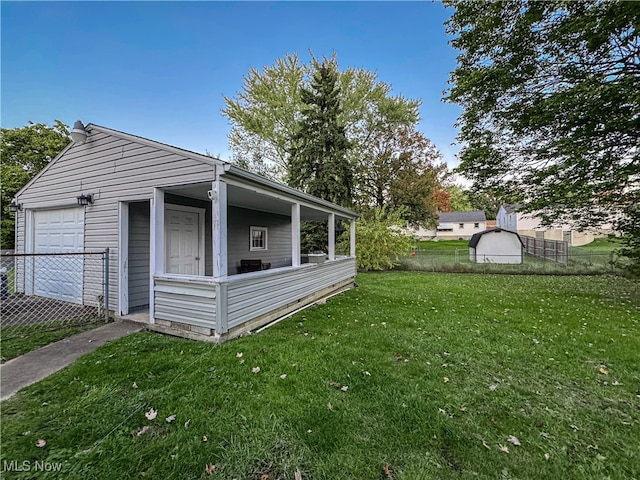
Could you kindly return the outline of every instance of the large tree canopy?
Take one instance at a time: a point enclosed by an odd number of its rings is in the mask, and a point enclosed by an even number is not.
[[[636,207],[640,202],[640,42],[637,29],[640,22],[640,10],[635,2],[603,1],[546,1],[517,0],[502,2],[447,0],[446,5],[455,7],[455,12],[447,23],[447,32],[456,36],[451,43],[460,51],[447,99],[462,106],[459,140],[463,143],[459,171],[480,187],[519,189],[528,210],[542,211],[547,220],[571,221],[581,227],[598,226],[602,222],[624,218],[631,220],[640,213]]]
[[[7,208],[17,192],[58,154],[69,142],[69,128],[57,119],[52,127],[41,123],[30,123],[23,127],[11,129],[0,128],[0,149],[2,160],[0,168],[2,214],[1,229],[2,248],[13,248],[15,239],[14,234],[15,217]]]
[[[278,180],[283,180],[287,173],[287,164],[292,141],[297,131],[297,122],[301,119],[303,107],[302,90],[310,88],[314,74],[324,61],[312,56],[309,64],[302,63],[297,54],[287,54],[284,58],[276,60],[275,65],[265,67],[260,71],[252,67],[244,80],[243,90],[234,98],[225,97],[226,106],[221,112],[232,123],[229,141],[235,162],[252,170]],[[393,125],[414,125],[418,120],[418,109],[421,101],[406,99],[401,95],[391,96],[391,85],[378,80],[376,74],[365,69],[349,68],[339,71],[335,53],[328,61],[338,72],[339,98],[342,108],[338,121],[344,126],[347,137],[352,146],[348,156],[350,163],[355,164],[367,149],[371,136]]]
[[[340,162],[338,176],[350,181],[342,185],[353,194],[347,203],[363,211],[375,206],[392,208],[405,207],[402,211],[406,221],[427,226],[435,219],[435,202],[433,198],[443,171],[439,152],[425,136],[416,130],[420,101],[391,94],[391,86],[377,79],[377,74],[364,69],[350,68],[340,72],[335,54],[330,58],[316,59],[312,54],[310,64],[303,64],[296,54],[289,54],[262,70],[251,69],[244,82],[243,90],[234,98],[225,97],[226,107],[222,112],[231,121],[230,146],[235,162],[243,167],[277,180],[286,181],[299,188],[307,188],[314,180],[319,164],[302,163],[300,145],[317,150],[320,137],[317,129],[312,133],[308,129],[309,125],[301,129],[301,120],[309,120],[309,99],[304,97],[312,90],[315,76],[323,68],[330,68],[336,75],[333,98],[340,107],[335,117],[335,125],[339,125],[350,148],[343,150],[347,162]],[[345,174],[352,171],[352,178]]]

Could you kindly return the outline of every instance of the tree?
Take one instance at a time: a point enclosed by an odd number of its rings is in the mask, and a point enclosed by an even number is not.
[[[430,227],[435,225],[437,219],[436,214],[437,209],[436,194],[446,175],[446,164],[440,162],[441,155],[431,141],[413,127],[398,126],[379,132],[371,138],[367,154],[361,159],[358,172],[359,178],[356,202],[360,209],[387,206],[394,210],[403,207],[402,214],[404,222],[416,226]]]
[[[451,211],[468,211],[472,210],[472,206],[468,197],[465,190],[459,185],[455,184],[450,184],[445,189],[449,195],[449,202],[451,206]]]
[[[481,210],[485,212],[487,220],[496,220],[497,212],[501,205],[498,199],[485,192],[470,190],[466,190],[464,192],[468,199],[472,210]]]
[[[288,184],[320,198],[345,206],[352,206],[353,170],[347,158],[351,143],[346,139],[345,128],[339,121],[342,111],[339,93],[338,73],[335,64],[325,61],[316,68],[310,87],[301,89],[302,108],[301,116],[292,139],[288,158],[286,179]],[[301,248],[305,251],[327,251],[328,226],[326,222],[304,222],[301,226]]]
[[[231,126],[229,142],[235,162],[273,179],[283,180],[287,172],[287,160],[298,122],[301,118],[303,106],[302,91],[309,88],[315,73],[322,62],[311,55],[311,61],[307,64],[302,63],[297,54],[286,54],[284,58],[276,60],[275,65],[263,67],[262,72],[252,67],[244,80],[243,88],[235,98],[225,97],[225,107],[221,113],[229,119]],[[330,59],[324,59],[338,71],[339,94],[342,110],[339,116],[339,123],[344,126],[347,138],[353,144],[347,160],[355,166],[368,147],[370,137],[392,125],[414,125],[418,120],[419,101],[406,99],[400,95],[391,96],[391,86],[378,80],[376,74],[364,69],[348,68],[340,73],[335,53]]]
[[[464,143],[459,171],[479,186],[518,189],[522,194],[526,211],[539,211],[545,221],[570,222],[579,227],[597,226],[610,219],[624,218],[634,224],[640,197],[640,43],[637,29],[640,22],[640,10],[635,3],[607,1],[580,2],[515,0],[507,2],[449,1],[445,4],[455,7],[455,12],[447,23],[447,32],[457,36],[451,43],[460,50],[447,99],[462,106],[459,140]]]
[[[9,205],[18,191],[56,156],[69,142],[69,128],[59,120],[55,120],[54,125],[48,127],[46,124],[29,122],[26,126],[12,129],[0,128],[0,148],[2,155],[2,162],[0,166],[0,177],[1,181],[0,196],[2,205],[1,240],[3,249],[9,249],[14,248],[14,241],[15,215],[9,212]]]
[[[318,197],[343,206],[350,206],[352,202],[353,176],[352,167],[347,159],[350,143],[346,137],[345,128],[340,122],[342,110],[339,93],[338,73],[334,65],[325,60],[316,70],[310,88],[302,88],[301,95],[303,104],[302,117],[298,123],[290,146],[287,167],[287,184]]]

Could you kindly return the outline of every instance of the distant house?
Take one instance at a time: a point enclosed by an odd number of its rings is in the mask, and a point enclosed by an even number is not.
[[[516,232],[497,228],[476,233],[471,238],[469,245],[469,258],[471,262],[478,263],[522,264],[523,259],[523,252],[524,246],[520,237]]]
[[[543,226],[540,218],[534,213],[521,213],[522,205],[505,205],[501,206],[497,214],[496,223],[495,227],[516,232],[521,235],[550,240],[559,240],[568,242],[569,245],[574,246],[584,245],[592,242],[595,237],[606,235],[611,232],[604,227],[600,233],[589,231],[577,231],[571,226],[566,224],[562,224],[550,226]]]
[[[474,233],[485,230],[487,221],[484,211],[480,210],[476,211],[450,212],[443,212],[438,214],[438,224],[436,230],[418,229],[409,232],[421,240],[437,240],[441,239],[452,240],[462,239],[469,240]]]

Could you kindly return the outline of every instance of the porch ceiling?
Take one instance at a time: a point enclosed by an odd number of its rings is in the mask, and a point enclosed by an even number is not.
[[[282,215],[289,217],[291,214],[291,207],[292,203],[278,198],[233,185],[228,185],[227,190],[227,201],[228,205],[259,211]],[[208,201],[208,191],[212,188],[211,183],[203,183],[197,184],[171,187],[164,190],[177,195]],[[323,211],[302,205],[300,210],[301,220],[306,221],[327,221],[327,213]]]

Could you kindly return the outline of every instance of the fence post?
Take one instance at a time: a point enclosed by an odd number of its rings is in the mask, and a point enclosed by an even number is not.
[[[108,323],[109,319],[109,248],[107,247],[104,252],[103,259],[104,257],[104,273],[103,277],[104,281],[104,301],[105,319]]]

